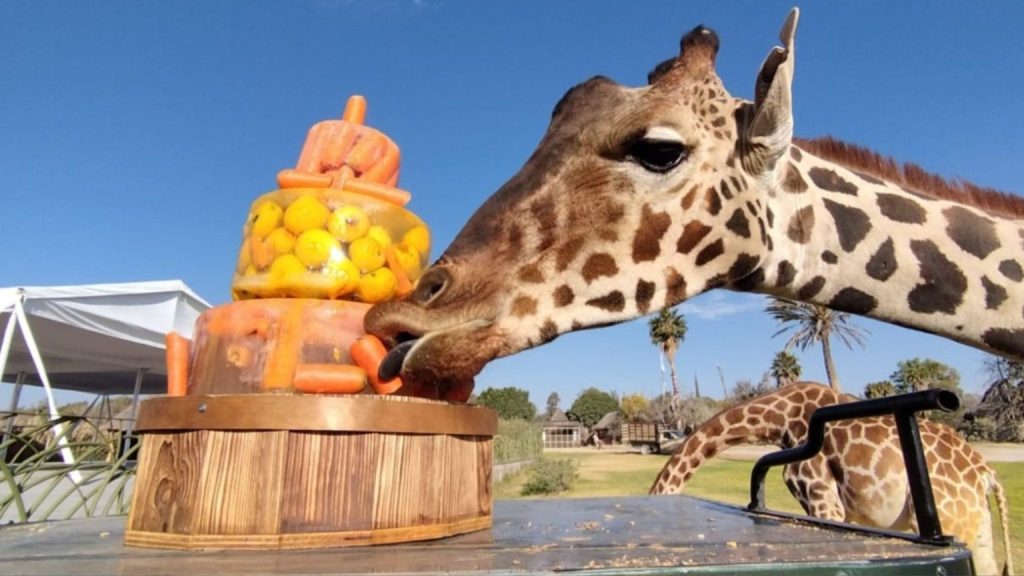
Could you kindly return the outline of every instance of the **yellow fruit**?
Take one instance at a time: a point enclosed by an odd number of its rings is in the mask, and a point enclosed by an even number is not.
[[[271,200],[267,200],[260,205],[253,213],[251,224],[251,230],[252,234],[260,238],[264,238],[269,235],[272,231],[280,226],[283,210],[277,203]]]
[[[311,229],[324,228],[330,213],[326,206],[314,196],[302,196],[291,203],[284,212],[284,223],[288,230],[297,235]]]
[[[293,251],[296,243],[296,237],[285,228],[277,228],[266,237],[266,243],[270,246],[273,251],[275,256],[279,256]]]
[[[350,259],[357,267],[361,272],[366,273],[376,270],[384,265],[386,258],[385,252],[377,241],[372,238],[364,237],[356,240],[351,243],[348,250]]]
[[[370,227],[370,221],[368,216],[361,208],[351,205],[347,205],[339,208],[330,214],[327,223],[327,228],[330,233],[341,242],[349,243],[364,236]]]
[[[269,271],[269,281],[271,286],[275,289],[285,289],[297,284],[302,276],[307,270],[305,266],[294,254],[285,254],[275,259],[270,266]]]
[[[331,298],[337,298],[353,292],[359,284],[360,278],[360,272],[354,263],[350,260],[343,258],[342,259],[332,260],[325,264],[323,270],[323,274],[329,277],[333,280],[333,286],[330,295]]]
[[[252,265],[252,261],[250,243],[249,239],[245,239],[242,244],[238,255],[236,267],[236,272],[240,274]]]
[[[341,245],[330,233],[322,229],[311,229],[302,233],[295,242],[294,251],[295,255],[301,263],[310,268],[318,268],[333,258],[341,257]]]
[[[404,242],[394,245],[394,257],[400,267],[410,281],[414,281],[418,279],[422,272],[422,268],[421,257],[417,250]]]
[[[382,249],[386,251],[389,246],[391,246],[392,242],[391,236],[385,228],[379,225],[374,225],[369,227],[366,233],[367,237],[372,238],[378,242]]]
[[[417,251],[420,255],[428,255],[430,246],[430,233],[426,226],[421,225],[413,228],[406,232],[401,240]]]
[[[397,280],[393,272],[387,268],[381,268],[362,276],[357,287],[356,294],[363,301],[369,303],[375,303],[384,301],[389,299],[394,295],[397,285]]]

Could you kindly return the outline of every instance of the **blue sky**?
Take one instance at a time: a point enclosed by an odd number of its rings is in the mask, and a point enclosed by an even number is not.
[[[228,302],[230,276],[248,203],[275,186],[276,171],[293,165],[309,125],[339,115],[349,94],[363,93],[369,100],[368,123],[387,132],[403,149],[402,186],[415,194],[410,207],[433,228],[437,257],[477,206],[520,167],[541,137],[555,101],[573,84],[600,73],[626,84],[642,84],[653,65],[676,52],[681,33],[702,22],[720,34],[719,74],[732,94],[750,98],[757,68],[776,39],[789,2],[517,2],[320,0],[308,2],[221,1],[215,2],[0,2],[0,193],[3,215],[0,286],[62,284],[181,278],[214,304]],[[947,175],[1018,193],[1024,192],[1024,120],[1018,100],[1024,85],[1020,32],[1024,3],[813,3],[802,3],[795,83],[796,134],[804,136],[831,134]],[[492,363],[478,379],[478,387],[515,385],[526,388],[539,406],[556,390],[566,406],[585,387],[653,395],[661,390],[658,359],[643,321],[565,336],[544,347]],[[730,386],[736,379],[758,380],[782,344],[758,297],[717,291],[683,306],[691,330],[677,357],[684,391],[699,377],[704,392],[721,396],[717,366]],[[959,344],[862,319],[871,333],[866,350],[836,349],[836,362],[846,391],[860,393],[865,383],[886,378],[901,358],[932,357],[956,366],[968,391],[984,386],[983,354]],[[819,349],[801,354],[806,378],[825,379]]]

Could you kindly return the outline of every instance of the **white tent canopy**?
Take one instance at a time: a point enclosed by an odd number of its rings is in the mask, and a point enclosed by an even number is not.
[[[140,393],[163,393],[166,389],[165,334],[173,330],[190,338],[197,316],[211,306],[179,280],[146,282],[65,286],[0,288],[0,327],[3,331],[3,342],[10,351],[6,358],[0,353],[0,368],[4,382],[15,382],[18,378],[26,384],[100,394],[133,394],[137,379],[142,374]],[[32,357],[33,344],[38,349],[44,368],[38,366]],[[22,338],[13,337],[18,327]],[[20,317],[24,317],[28,327],[21,325]]]

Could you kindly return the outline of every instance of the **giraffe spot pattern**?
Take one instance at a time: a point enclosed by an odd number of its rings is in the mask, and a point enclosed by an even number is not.
[[[615,290],[605,295],[587,300],[586,303],[589,306],[595,307],[608,312],[621,312],[625,306],[625,298],[621,291]]]
[[[798,148],[794,146],[790,146],[790,154],[793,159],[799,163],[802,159],[802,152]]]
[[[679,253],[686,254],[690,253],[695,246],[711,231],[711,228],[696,220],[687,223],[684,227],[683,232],[677,242],[677,250]]]
[[[1008,279],[1019,283],[1024,277],[1024,270],[1018,262],[1014,260],[1009,259],[1001,261],[998,268],[1000,273]]]
[[[830,308],[840,311],[863,315],[867,314],[876,308],[878,304],[878,300],[873,296],[855,288],[851,287],[845,287],[833,296],[828,306]]]
[[[932,241],[925,240],[913,240],[910,247],[920,265],[920,277],[922,281],[913,288],[908,295],[908,303],[912,311],[928,314],[939,312],[947,314],[954,314],[957,308],[963,301],[963,297],[967,287],[967,279],[959,267],[945,256]]]
[[[705,193],[705,208],[710,215],[715,216],[721,211],[722,207],[721,200],[714,188],[708,188]]]
[[[825,278],[819,275],[813,278],[798,290],[797,295],[798,300],[802,301],[806,301],[817,295],[825,285]]]
[[[812,206],[805,206],[797,211],[791,218],[787,228],[787,235],[790,240],[799,244],[805,244],[810,241],[815,221],[815,215]]]
[[[589,256],[585,262],[581,271],[584,278],[588,284],[601,277],[617,275],[619,270],[614,258],[610,254],[604,253],[596,253]]]
[[[872,278],[881,281],[887,280],[896,270],[898,265],[895,258],[894,243],[891,236],[884,241],[875,253],[870,258],[866,266],[866,272]]]
[[[921,224],[925,222],[927,218],[925,209],[918,203],[905,197],[892,194],[882,193],[878,193],[876,201],[883,215],[892,220],[898,222],[912,224]]]
[[[986,296],[986,308],[993,310],[998,309],[1001,304],[1008,298],[1008,294],[1005,288],[996,284],[990,280],[987,276],[983,276],[981,280]]]
[[[684,196],[681,203],[681,207],[685,210],[689,210],[691,208],[696,197],[697,190],[697,186],[693,186]]]
[[[729,187],[728,182],[722,179],[719,186],[721,194],[725,199],[730,200],[733,198],[733,194]]]
[[[655,291],[655,283],[641,279],[637,282],[635,293],[635,299],[638,312],[642,315],[647,314],[650,309],[650,305]]]
[[[549,199],[543,199],[533,202],[530,206],[530,210],[537,223],[537,229],[540,235],[539,251],[544,251],[550,248],[555,244],[556,240],[557,217],[553,200]]]
[[[782,181],[782,188],[787,192],[797,194],[803,193],[807,191],[808,187],[795,165],[791,162],[789,162],[785,174]]]
[[[758,268],[759,260],[756,256],[744,253],[739,255],[727,273],[728,277],[733,283],[734,290],[743,291],[750,291],[763,284],[765,274],[764,269]]]
[[[836,264],[838,261],[838,256],[832,251],[827,250],[821,253],[821,257],[822,261],[831,264]]]
[[[532,315],[536,313],[538,302],[533,298],[528,296],[520,295],[513,300],[511,311],[512,315],[520,318]]]
[[[550,342],[558,336],[558,331],[557,326],[551,319],[547,319],[540,329],[539,338],[541,344]]]
[[[796,276],[797,270],[788,260],[783,260],[778,265],[777,270],[776,287],[782,287],[787,286],[792,283]]]
[[[1020,356],[1024,355],[1024,330],[1012,330],[1000,328],[992,328],[982,334],[982,340],[991,348],[999,352],[1016,356]]]
[[[866,173],[860,172],[853,172],[860,178],[865,181],[877,185],[884,185],[885,183],[884,181]]]
[[[575,294],[571,287],[563,284],[556,288],[553,294],[553,297],[555,305],[560,308],[570,305],[575,299]]]
[[[871,220],[866,213],[857,208],[844,205],[825,198],[823,201],[826,208],[831,214],[835,223],[840,245],[846,252],[852,252],[865,237],[872,228]]]
[[[673,268],[669,268],[666,274],[666,305],[672,305],[683,300],[686,296],[686,289],[687,285],[684,277]]]
[[[996,235],[994,222],[990,219],[976,214],[972,211],[959,206],[953,206],[942,211],[948,222],[946,230],[951,239],[963,250],[979,258],[984,258],[1001,245]]]
[[[655,260],[660,254],[660,242],[671,223],[671,218],[667,212],[657,212],[651,209],[649,205],[644,205],[639,226],[634,236],[632,244],[632,259],[636,263]]]
[[[722,239],[719,239],[708,245],[699,252],[696,259],[696,266],[702,266],[712,261],[724,253],[724,244]]]
[[[539,267],[535,264],[529,264],[519,269],[517,277],[521,282],[536,284],[544,281],[544,276]]]
[[[750,238],[750,233],[749,222],[746,215],[742,209],[737,208],[726,223],[726,227],[735,234],[744,238]]]
[[[813,167],[808,171],[808,175],[814,184],[820,188],[827,191],[856,196],[858,191],[857,186],[838,175],[834,170],[818,167]]]
[[[556,269],[560,272],[565,271],[581,250],[585,242],[583,236],[577,236],[568,240],[561,245],[556,252]]]

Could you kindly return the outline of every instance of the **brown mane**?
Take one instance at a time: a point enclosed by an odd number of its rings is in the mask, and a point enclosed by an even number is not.
[[[911,163],[900,163],[865,148],[828,137],[812,139],[794,138],[794,143],[803,150],[825,160],[839,164],[853,171],[887,181],[923,196],[953,201],[973,206],[995,215],[1016,219],[1024,218],[1024,197],[985,187],[978,186],[962,180],[949,180],[926,171],[919,166]]]

